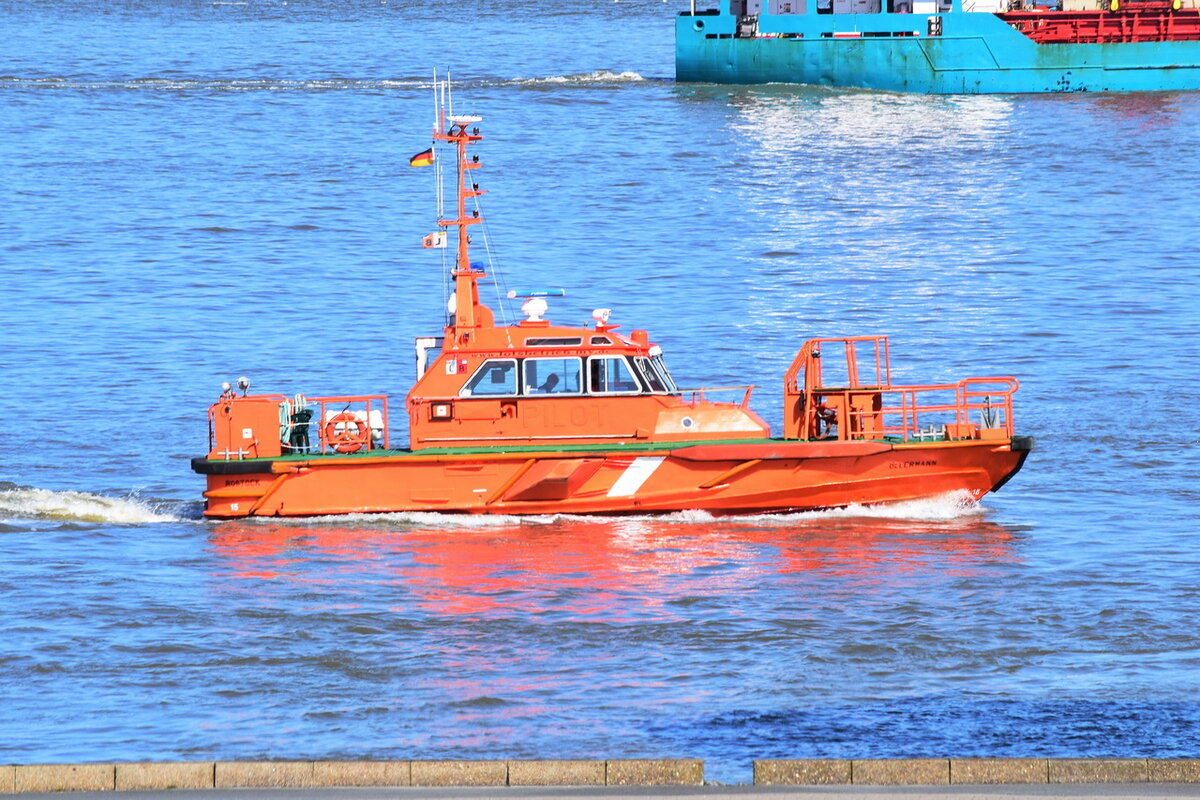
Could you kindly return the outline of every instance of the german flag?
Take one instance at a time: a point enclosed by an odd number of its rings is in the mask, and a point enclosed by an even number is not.
[[[432,147],[415,155],[410,158],[409,165],[413,167],[419,167],[432,165],[434,161],[434,152]]]

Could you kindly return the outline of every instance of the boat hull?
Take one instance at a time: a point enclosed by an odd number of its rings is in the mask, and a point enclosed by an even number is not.
[[[736,19],[729,15],[680,15],[676,27],[676,77],[678,81],[734,84],[793,83],[933,94],[1108,92],[1200,89],[1200,41],[1073,43],[1036,43],[991,13],[949,12],[936,17],[943,24],[941,35],[926,36],[927,16],[913,14],[759,15],[756,36],[736,35]]]
[[[695,509],[717,514],[780,512],[897,502],[961,491],[977,498],[1000,487],[1020,469],[1033,444],[1028,437],[998,440],[973,440],[893,444],[878,441],[800,442],[782,440],[684,445],[672,449],[442,452],[377,451],[366,455],[224,461],[197,458],[193,469],[207,475],[206,516],[216,518],[260,516],[299,516],[430,511],[481,514],[609,514],[658,513]]]

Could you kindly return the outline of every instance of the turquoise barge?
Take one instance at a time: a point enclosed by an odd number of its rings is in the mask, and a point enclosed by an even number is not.
[[[935,94],[1161,91],[1200,89],[1200,13],[1193,0],[1152,0],[1145,2],[1110,0],[1061,0],[1055,8],[1004,0],[958,0],[719,0],[719,9],[698,10],[694,7],[676,17],[676,80],[733,84],[792,83]],[[993,2],[1005,2],[1008,8],[988,7]]]

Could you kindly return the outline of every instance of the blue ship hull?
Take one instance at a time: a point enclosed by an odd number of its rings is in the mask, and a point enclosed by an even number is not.
[[[955,10],[931,16],[910,13],[757,15],[755,35],[738,34],[738,17],[727,13],[705,12],[679,14],[676,26],[676,77],[678,81],[746,84],[793,83],[934,94],[951,94],[1185,90],[1200,88],[1200,40],[1103,43],[1039,44],[1015,29],[996,14]]]

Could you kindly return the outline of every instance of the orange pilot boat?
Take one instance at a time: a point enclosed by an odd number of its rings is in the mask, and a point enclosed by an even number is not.
[[[645,330],[620,334],[604,308],[594,312],[595,327],[563,327],[546,320],[548,292],[509,292],[524,299],[524,321],[500,326],[478,296],[482,272],[469,262],[469,230],[482,219],[466,202],[483,193],[469,177],[480,161],[466,151],[481,139],[476,118],[442,112],[434,131],[434,143],[456,154],[456,218],[439,218],[440,231],[425,238],[426,247],[445,247],[450,228],[457,234],[450,316],[443,336],[418,338],[416,344],[418,377],[406,400],[411,442],[407,450],[390,447],[388,398],[377,395],[311,397],[248,393],[249,381],[239,378],[240,396],[229,384],[209,411],[210,452],[191,463],[207,480],[205,516],[217,518],[429,511],[487,514],[623,514],[699,509],[716,514],[779,512],[903,501],[962,491],[976,498],[1000,488],[1020,469],[1032,447],[1032,438],[1013,435],[1013,396],[1019,385],[1013,377],[972,378],[938,385],[892,385],[888,341],[884,336],[813,339],[803,345],[785,376],[783,438],[772,438],[767,424],[748,406],[752,387],[739,387],[732,403],[711,398],[729,389],[679,390]]]

